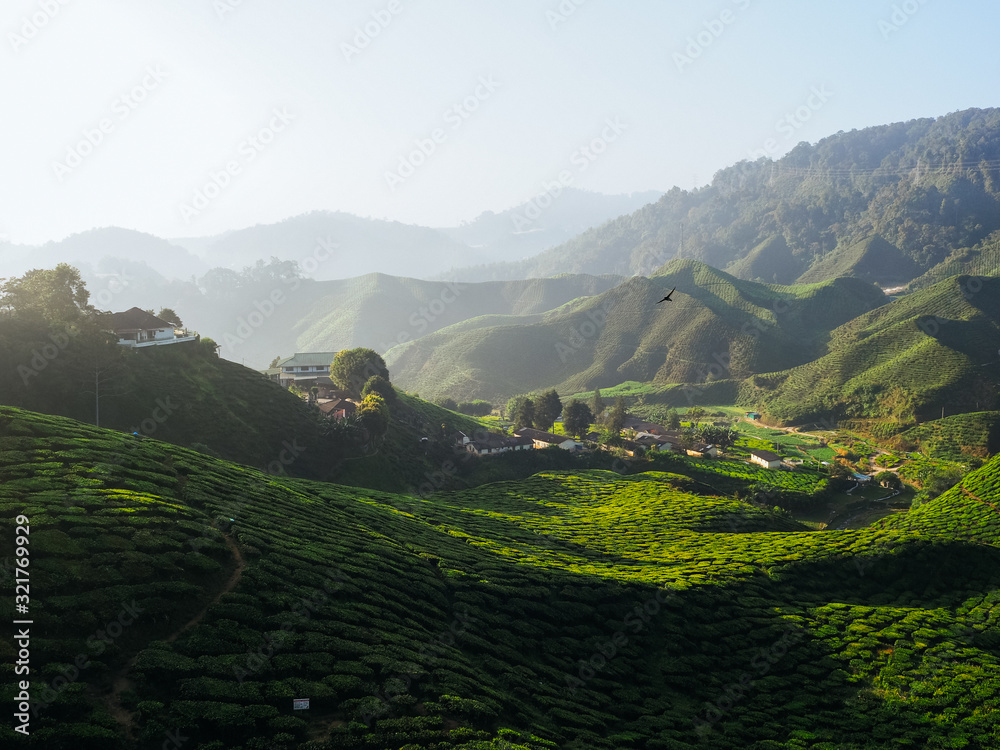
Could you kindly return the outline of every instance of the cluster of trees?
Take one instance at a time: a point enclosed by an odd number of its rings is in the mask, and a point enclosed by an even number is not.
[[[396,403],[398,399],[396,392],[390,381],[388,369],[382,357],[372,349],[360,347],[341,351],[336,354],[329,368],[330,378],[334,385],[361,400],[354,415],[329,426],[329,431],[341,437],[352,439],[369,450],[386,435],[391,421],[391,405]]]
[[[505,414],[514,424],[515,429],[528,428],[550,431],[561,416],[564,431],[568,435],[579,438],[586,434],[595,420],[592,406],[577,399],[572,399],[564,405],[554,388],[534,398],[527,395],[518,395],[508,400],[505,409]]]

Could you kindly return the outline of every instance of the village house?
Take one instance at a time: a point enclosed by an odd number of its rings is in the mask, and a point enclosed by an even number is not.
[[[322,414],[327,417],[339,421],[354,414],[357,409],[357,405],[353,402],[345,398],[334,398],[330,399],[317,400],[317,406]]]
[[[498,454],[511,451],[530,450],[534,449],[534,443],[530,438],[524,437],[499,435],[492,433],[486,433],[468,441],[465,445],[466,450],[478,456]]]
[[[567,436],[562,436],[542,431],[529,428],[523,428],[514,431],[515,436],[529,438],[533,441],[535,448],[545,448],[555,445],[565,450],[576,451],[581,450],[585,447],[583,443]]]
[[[331,395],[335,388],[329,376],[329,368],[337,352],[311,352],[298,354],[279,360],[272,368],[262,371],[265,376],[286,388],[296,385],[308,390],[314,386],[318,387],[321,395]]]
[[[135,348],[142,348],[198,341],[199,337],[137,307],[133,307],[127,311],[110,314],[110,330],[116,334],[119,345]]]
[[[782,460],[780,456],[773,452],[765,450],[750,450],[750,462],[764,467],[773,469],[781,466]]]
[[[692,447],[686,450],[687,456],[706,458],[704,457],[714,458],[718,456],[719,451],[716,445],[702,443],[694,443]]]

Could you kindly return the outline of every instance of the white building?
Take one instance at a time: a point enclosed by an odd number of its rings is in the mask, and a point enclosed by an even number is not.
[[[198,336],[194,335],[137,307],[133,307],[125,312],[113,313],[110,319],[110,328],[117,336],[120,345],[138,348],[173,344],[198,340]]]

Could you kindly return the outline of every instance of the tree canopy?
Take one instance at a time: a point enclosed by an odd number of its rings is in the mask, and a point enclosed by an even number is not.
[[[365,384],[374,376],[380,376],[389,382],[389,372],[383,358],[372,349],[360,347],[337,352],[330,366],[330,378],[337,387],[354,394],[360,395]]]
[[[582,438],[587,432],[591,423],[593,422],[593,415],[588,405],[585,403],[576,399],[571,399],[564,408],[563,413],[563,427],[567,434],[571,435],[578,438]]]
[[[98,312],[89,302],[89,293],[78,269],[65,263],[60,263],[53,269],[33,269],[18,278],[4,279],[0,287],[0,310],[15,315],[36,315],[46,320],[68,323]]]
[[[557,393],[554,389],[550,389],[542,394],[535,402],[534,417],[534,422],[537,428],[546,431],[550,430],[562,411],[563,405]]]

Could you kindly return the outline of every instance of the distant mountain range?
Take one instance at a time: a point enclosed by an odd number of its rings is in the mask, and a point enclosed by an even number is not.
[[[543,212],[534,200],[500,213],[486,212],[470,222],[451,228],[432,228],[364,218],[340,212],[312,212],[267,225],[259,225],[210,237],[164,239],[140,232],[114,227],[92,230],[39,246],[0,244],[0,265],[5,276],[20,275],[32,268],[49,267],[65,261],[92,275],[135,263],[144,264],[166,281],[196,277],[215,267],[238,270],[272,257],[299,262],[305,276],[318,280],[344,279],[379,272],[417,278],[447,277],[451,268],[531,256],[564,242],[583,231],[657,200],[661,193],[647,192],[608,196],[567,187],[556,197],[547,201]],[[148,271],[133,269],[144,276]]]
[[[971,109],[935,119],[928,118],[839,133],[811,145],[803,142],[779,160],[744,161],[718,172],[709,186],[689,191],[674,188],[657,201],[582,234],[533,258],[461,270],[454,277],[465,280],[535,277],[564,273],[646,275],[672,258],[694,258],[742,278],[785,284],[818,281],[849,274],[889,287],[902,286],[943,263],[954,263],[974,248],[993,247],[1000,237],[1000,175],[1000,109]],[[990,268],[975,273],[995,273],[1000,267],[992,256]]]

